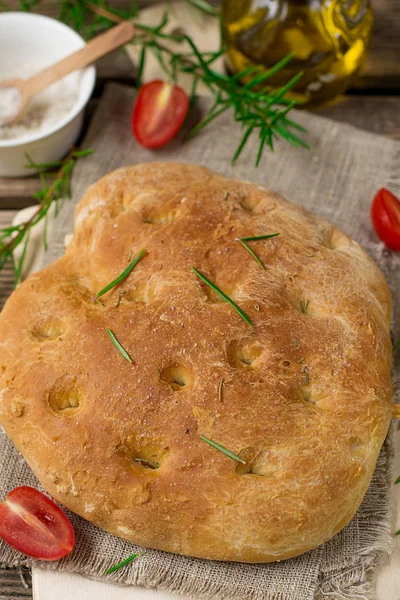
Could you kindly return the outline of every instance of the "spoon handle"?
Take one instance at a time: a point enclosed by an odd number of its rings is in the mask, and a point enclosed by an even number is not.
[[[128,21],[124,21],[106,32],[98,36],[89,42],[85,47],[70,55],[29,79],[25,83],[26,88],[29,88],[29,95],[35,94],[46,88],[52,83],[64,77],[68,74],[74,71],[85,67],[94,62],[101,57],[123,45],[132,39],[135,32],[133,24]]]

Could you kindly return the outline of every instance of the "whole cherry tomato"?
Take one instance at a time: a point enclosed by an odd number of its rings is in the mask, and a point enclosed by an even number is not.
[[[373,224],[376,232],[380,239],[391,249],[396,251],[400,251],[400,201],[395,195],[385,188],[381,188],[376,194],[373,200],[371,208],[371,215]]]
[[[143,146],[152,149],[163,146],[173,138],[183,125],[189,109],[189,99],[185,91],[179,86],[170,84],[160,80],[156,80],[142,86],[139,90],[132,114],[132,131],[137,141]]]
[[[15,489],[8,494],[5,501],[0,504],[0,537],[10,545],[22,553],[34,558],[46,561],[55,561],[70,553],[74,546],[75,540],[75,534],[71,522],[63,511],[49,498],[34,488],[26,486],[22,486]]]

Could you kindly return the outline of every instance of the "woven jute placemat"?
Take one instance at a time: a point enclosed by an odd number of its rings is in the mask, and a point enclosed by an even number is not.
[[[64,235],[72,231],[74,207],[88,186],[113,169],[134,163],[162,160],[200,163],[226,175],[258,182],[330,221],[360,242],[380,265],[389,280],[394,296],[394,322],[399,322],[400,257],[384,249],[371,230],[369,206],[373,194],[379,187],[386,186],[400,193],[400,143],[306,113],[297,113],[296,118],[307,128],[311,151],[297,150],[283,143],[278,144],[275,154],[267,153],[258,169],[253,166],[257,143],[256,135],[250,142],[237,166],[232,167],[230,161],[241,134],[228,115],[221,118],[197,137],[182,145],[177,142],[155,154],[140,147],[133,141],[129,124],[135,91],[129,88],[110,84],[104,95],[83,146],[95,148],[95,155],[78,162],[73,177],[73,201],[65,201],[50,239],[50,249],[46,257],[47,264],[62,255]],[[302,556],[279,563],[260,565],[249,565],[201,560],[148,550],[128,567],[115,573],[107,579],[123,585],[138,585],[162,588],[194,597],[280,600],[345,599],[370,598],[373,569],[384,554],[391,549],[390,499],[392,442],[390,433],[380,455],[371,485],[359,510],[349,525],[330,542]],[[70,515],[77,534],[76,548],[70,556],[55,564],[44,563],[42,567],[78,572],[93,578],[101,578],[106,568],[141,549],[102,531],[75,515]],[[0,495],[19,485],[40,486],[23,459],[3,432],[0,436]],[[4,566],[30,565],[32,561],[0,543],[0,563]],[[399,388],[399,369],[394,371],[395,391]],[[208,100],[199,102],[204,109]]]

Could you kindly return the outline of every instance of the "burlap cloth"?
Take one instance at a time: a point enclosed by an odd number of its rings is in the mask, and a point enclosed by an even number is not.
[[[308,128],[311,151],[296,150],[280,142],[274,155],[267,151],[258,170],[253,166],[257,139],[254,135],[237,166],[231,167],[230,160],[240,137],[240,131],[227,114],[197,137],[183,145],[175,143],[155,154],[137,146],[132,137],[130,129],[130,115],[134,97],[133,89],[112,85],[106,89],[83,146],[95,148],[95,154],[79,162],[73,176],[73,201],[64,202],[46,259],[50,263],[62,254],[64,235],[72,230],[74,206],[89,185],[106,173],[120,166],[140,162],[169,160],[200,163],[229,176],[257,181],[327,219],[357,239],[381,265],[394,291],[394,322],[398,322],[400,281],[400,256],[385,250],[372,231],[369,210],[371,198],[378,187],[387,186],[400,193],[400,143],[306,113],[296,114],[296,118]],[[306,600],[326,598],[351,599],[371,597],[373,569],[384,554],[390,551],[393,537],[390,512],[392,437],[390,433],[382,450],[371,485],[358,512],[349,525],[329,543],[300,557],[275,564],[257,565],[212,562],[148,550],[136,561],[106,579],[121,584],[163,588],[191,596],[211,598],[285,600]],[[76,548],[70,556],[56,564],[45,563],[39,566],[77,572],[100,579],[106,568],[140,549],[100,530],[75,515],[70,515],[77,534]],[[3,433],[0,437],[0,496],[19,485],[39,486],[26,463]],[[32,561],[0,543],[0,563],[4,566],[30,565]],[[395,388],[399,387],[399,371],[394,373]]]

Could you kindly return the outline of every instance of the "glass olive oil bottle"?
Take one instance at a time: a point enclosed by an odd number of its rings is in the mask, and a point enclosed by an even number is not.
[[[370,39],[373,22],[373,15],[369,0],[222,0],[222,27],[229,66],[233,72],[239,72],[253,65],[262,65],[267,69],[290,53],[294,54],[293,60],[267,83],[274,87],[285,84],[289,79],[300,71],[304,72],[302,79],[297,83],[291,96],[305,104],[318,104],[323,103],[344,92],[362,64]]]

